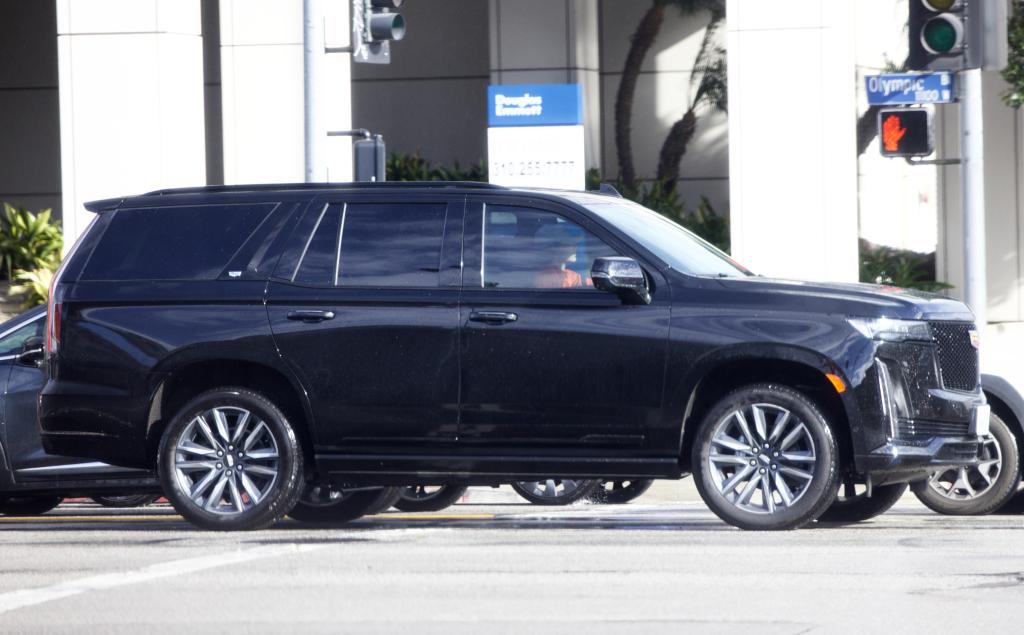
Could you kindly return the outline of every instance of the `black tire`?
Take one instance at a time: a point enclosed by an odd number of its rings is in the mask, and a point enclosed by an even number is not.
[[[839,523],[854,523],[868,520],[887,512],[904,494],[908,488],[908,484],[904,483],[895,484],[873,487],[872,496],[868,497],[865,491],[848,497],[843,495],[842,491],[833,504],[818,518],[818,522]]]
[[[629,479],[625,480],[614,480],[602,481],[598,488],[596,488],[590,498],[592,502],[600,504],[626,504],[643,495],[653,484],[653,479]]]
[[[404,512],[433,512],[442,510],[454,504],[464,495],[468,488],[460,485],[445,485],[434,491],[427,491],[425,486],[412,486],[403,488],[399,500],[394,503],[394,507]]]
[[[382,497],[376,506],[368,511],[365,515],[373,515],[387,511],[395,505],[401,498],[404,487],[389,487],[390,493],[388,496]]]
[[[240,387],[222,387],[202,393],[187,403],[174,415],[163,434],[158,452],[158,471],[164,493],[178,513],[191,523],[203,529],[223,531],[260,529],[272,525],[293,507],[302,491],[303,481],[303,453],[292,424],[274,404],[259,393]],[[219,510],[223,500],[220,496],[214,497],[220,482],[203,491],[210,495],[196,502],[185,490],[188,485],[179,474],[176,461],[178,443],[186,433],[193,434],[196,429],[191,423],[214,408],[249,412],[256,422],[251,429],[259,429],[259,421],[266,425],[259,443],[271,444],[276,472],[273,477],[264,476],[266,489],[258,499],[243,493],[239,498],[249,506],[241,511],[228,512],[206,509],[205,503],[213,502]],[[241,452],[243,439],[238,449],[238,458],[216,464],[225,466],[223,474],[233,482],[237,479],[230,466],[242,471],[243,462]],[[206,473],[206,477],[219,477],[221,467]],[[222,443],[222,439],[210,442],[211,446]],[[245,427],[239,419],[235,428]],[[247,456],[245,461],[252,461],[254,456]],[[227,488],[220,488],[221,496]],[[219,459],[209,457],[212,462]],[[247,447],[246,453],[253,454]]]
[[[400,488],[392,487],[385,487],[347,492],[321,485],[308,485],[299,500],[287,515],[291,518],[301,522],[317,524],[345,523],[379,511],[390,506],[390,502],[400,495]]]
[[[131,508],[149,505],[157,501],[161,496],[158,494],[140,494],[136,495],[119,495],[97,496],[90,497],[94,502],[102,506],[112,508]]]
[[[601,481],[597,479],[590,480],[582,479],[569,479],[554,478],[535,481],[526,481],[512,482],[511,487],[522,497],[534,505],[561,506],[568,505],[587,497],[591,496],[595,489],[600,486]],[[547,483],[549,488],[562,487],[563,481],[572,481],[579,484],[570,493],[545,495],[536,493],[535,483]]]
[[[792,388],[773,384],[755,384],[733,391],[713,406],[704,418],[692,448],[691,463],[698,491],[712,512],[728,524],[747,530],[784,530],[800,528],[817,519],[835,500],[838,488],[839,452],[832,426],[812,400]],[[714,436],[720,431],[725,436],[733,425],[740,426],[735,412],[741,409],[752,413],[755,404],[767,419],[768,410],[775,411],[767,439],[760,438],[754,422],[743,421],[750,433],[731,438],[738,442],[736,450],[712,451]],[[781,452],[772,447],[771,433],[777,425],[783,429],[774,443],[787,442],[792,431],[797,437],[796,447],[804,448],[803,452],[786,452],[795,445],[785,445]],[[756,494],[767,490],[769,495],[759,497],[762,511],[753,511],[751,504]],[[783,505],[779,478],[792,500]],[[782,474],[800,473],[800,486],[792,475],[792,486]],[[714,463],[725,467],[711,469],[712,455],[718,459]],[[716,475],[726,480],[720,484],[715,482]],[[792,465],[785,455],[797,457]],[[795,468],[797,464],[811,466],[806,469]],[[791,425],[794,421],[804,427]],[[783,419],[783,411],[790,415]]]
[[[998,465],[999,472],[990,486],[978,495],[960,499],[955,499],[941,493],[931,484],[931,479],[914,483],[912,487],[914,493],[923,504],[938,513],[948,515],[984,515],[996,511],[1012,499],[1017,490],[1021,477],[1019,441],[1006,423],[993,412],[990,422],[990,443],[996,443],[1001,460]],[[969,470],[968,479],[979,485],[980,471]],[[989,445],[983,447],[983,452],[990,456],[994,449]],[[947,480],[953,476],[949,471],[945,471],[943,478]]]
[[[35,516],[45,514],[58,506],[64,499],[58,496],[32,496],[30,497],[13,497],[0,499],[0,515],[9,516]]]

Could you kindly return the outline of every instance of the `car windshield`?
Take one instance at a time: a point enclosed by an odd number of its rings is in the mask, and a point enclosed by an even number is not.
[[[593,196],[588,196],[577,201],[606,221],[614,225],[678,271],[697,276],[738,277],[754,275],[714,246],[658,213],[628,200]]]

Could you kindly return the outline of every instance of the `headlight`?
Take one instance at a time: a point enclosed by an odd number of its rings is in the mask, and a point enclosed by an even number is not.
[[[876,340],[893,342],[914,341],[932,341],[933,339],[927,322],[921,321],[885,318],[872,318],[868,319],[848,319],[849,324],[867,338]]]

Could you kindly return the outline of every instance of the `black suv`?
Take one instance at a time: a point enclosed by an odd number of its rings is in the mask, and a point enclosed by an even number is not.
[[[943,466],[974,464],[989,412],[979,385],[977,339],[968,308],[945,297],[863,285],[814,284],[759,278],[689,232],[650,210],[610,194],[509,189],[473,183],[359,184],[224,186],[169,190],[85,205],[98,215],[58,271],[51,293],[47,342],[48,380],[40,396],[40,428],[48,451],[158,471],[166,494],[184,517],[206,528],[241,529],[266,526],[299,505],[305,518],[344,502],[346,519],[371,511],[381,498],[363,490],[428,483],[499,483],[543,477],[678,478],[691,471],[708,506],[727,523],[750,529],[797,528],[823,515],[854,520],[882,512],[912,482]]]

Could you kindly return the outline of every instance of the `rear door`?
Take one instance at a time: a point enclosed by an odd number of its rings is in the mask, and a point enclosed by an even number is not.
[[[282,355],[308,391],[315,422],[316,443],[320,452],[423,451],[453,443],[458,424],[458,309],[461,232],[464,198],[440,195],[404,199],[399,193],[390,198],[354,193],[344,198],[316,198],[298,224],[269,288],[268,311],[275,340]]]

